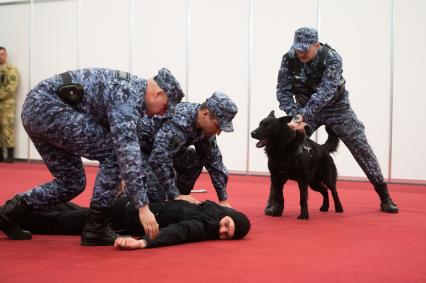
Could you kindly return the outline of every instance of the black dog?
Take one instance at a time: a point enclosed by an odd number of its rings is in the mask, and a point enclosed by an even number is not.
[[[335,164],[329,153],[336,151],[339,143],[339,139],[334,133],[327,129],[328,138],[325,144],[320,145],[309,139],[302,133],[293,130],[287,125],[293,117],[287,116],[276,118],[272,110],[268,117],[264,118],[260,123],[258,128],[251,132],[251,137],[260,141],[255,145],[260,148],[265,146],[265,151],[268,157],[268,166],[270,173],[271,182],[270,193],[265,210],[265,215],[276,216],[281,216],[284,208],[283,186],[289,179],[297,181],[300,192],[300,198],[301,212],[297,219],[309,219],[309,215],[307,202],[308,194],[308,185],[314,190],[320,192],[323,197],[323,203],[319,211],[328,211],[329,205],[329,201],[327,187],[331,191],[333,198],[336,212],[344,212],[337,193],[336,186],[337,172]]]

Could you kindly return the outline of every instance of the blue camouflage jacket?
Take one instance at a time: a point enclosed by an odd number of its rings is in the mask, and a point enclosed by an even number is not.
[[[210,174],[213,185],[220,201],[228,199],[226,189],[228,178],[228,172],[223,163],[221,153],[216,141],[216,136],[206,137],[197,127],[197,117],[200,105],[195,103],[179,103],[176,108],[176,112],[174,117],[164,122],[155,139],[152,151],[150,157],[150,163],[160,183],[164,185],[164,189],[169,200],[173,199],[180,194],[178,189],[175,183],[176,179],[173,166],[173,159],[179,152],[189,146],[194,145],[197,152],[201,158],[204,166]]]
[[[144,98],[147,84],[146,80],[123,72],[113,70],[98,68],[88,68],[69,72],[72,78],[72,82],[82,85],[85,93],[83,99],[83,101],[73,106],[78,111],[86,113],[101,125],[110,129],[111,134],[116,156],[120,169],[120,173],[126,184],[126,190],[136,208],[143,206],[149,202],[147,196],[147,189],[144,181],[145,175],[142,169],[141,162],[141,155],[138,137],[136,130],[138,120],[145,116],[145,111]],[[55,90],[63,84],[61,76],[57,75],[40,83],[39,87],[47,87]]]
[[[307,81],[314,75],[317,70],[320,58],[318,55],[311,61],[307,63],[302,63],[303,65],[299,73],[295,74],[289,69],[289,59],[298,60],[294,50],[290,50],[287,54],[284,55],[282,61],[278,76],[278,81],[276,91],[276,95],[280,105],[280,109],[284,111],[289,115],[294,116],[298,114],[302,114],[307,124],[323,109],[330,105],[337,94],[338,87],[341,86],[344,81],[342,74],[342,60],[339,54],[335,50],[330,49],[323,63],[325,67],[321,82],[317,87],[315,92],[310,94],[310,98],[305,105],[301,105],[295,102],[294,97],[295,96],[294,87],[296,85],[300,86],[307,85]],[[322,45],[318,51],[319,53],[323,47]]]

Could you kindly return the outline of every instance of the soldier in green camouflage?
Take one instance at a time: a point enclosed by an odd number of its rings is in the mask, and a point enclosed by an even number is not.
[[[7,63],[7,51],[5,47],[0,47],[0,162],[13,162],[14,158],[14,150],[15,144],[14,133],[15,129],[14,129],[16,105],[16,92],[19,80],[19,74],[17,69],[14,65]],[[3,148],[7,148],[7,157],[4,159],[3,152]]]

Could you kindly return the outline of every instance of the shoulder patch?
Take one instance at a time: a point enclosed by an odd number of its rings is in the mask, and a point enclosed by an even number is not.
[[[117,78],[123,80],[130,81],[130,74],[127,72],[116,70],[115,73],[115,78]]]

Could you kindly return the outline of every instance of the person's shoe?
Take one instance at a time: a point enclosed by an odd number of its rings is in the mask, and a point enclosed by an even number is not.
[[[397,206],[392,200],[389,196],[386,200],[382,201],[381,200],[380,208],[381,206],[381,211],[389,213],[397,213],[399,212],[399,208]]]
[[[111,222],[111,215],[110,208],[104,208],[91,206],[89,212],[81,237],[81,245],[86,246],[113,246],[118,235],[111,227],[110,220]]]
[[[13,163],[14,161],[14,148],[7,148],[7,157],[4,161],[4,162],[9,163]]]
[[[4,206],[0,208],[0,230],[6,234],[9,239],[14,240],[29,240],[33,238],[31,232],[21,229],[19,223],[19,219],[30,211],[28,206],[22,199],[21,195],[17,195],[10,200],[8,200]]]

